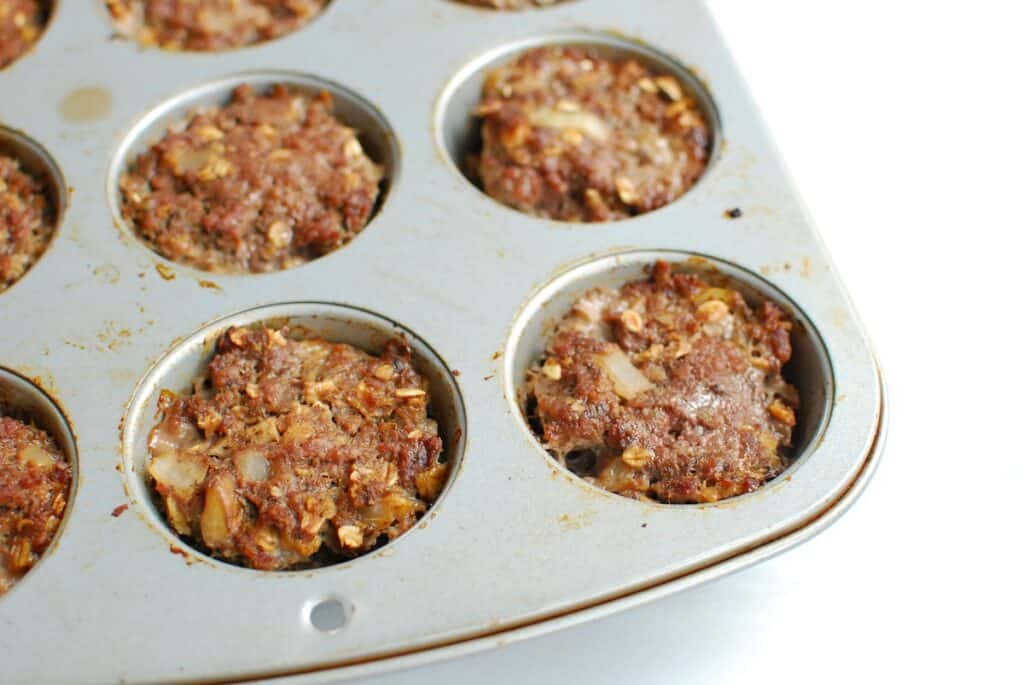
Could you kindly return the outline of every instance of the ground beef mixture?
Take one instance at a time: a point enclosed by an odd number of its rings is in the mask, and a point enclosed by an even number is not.
[[[307,23],[322,11],[330,0],[106,0],[107,7],[122,34],[133,37],[143,45],[175,50],[200,51],[219,51],[265,42],[294,31]]]
[[[691,273],[675,273],[666,262],[657,262],[649,279],[629,283],[617,290],[598,288],[583,295],[562,320],[547,347],[546,356],[527,373],[527,414],[547,449],[570,469],[607,490],[630,497],[672,503],[712,502],[754,490],[786,468],[798,403],[797,390],[782,377],[782,367],[790,359],[790,320],[776,304],[766,301],[754,310],[735,289],[711,285]]]
[[[50,435],[40,429],[8,416],[0,416],[0,596],[12,587],[39,559],[51,542],[61,522],[69,497],[72,474],[65,456]]]
[[[134,161],[120,180],[123,217],[151,247],[166,258],[209,271],[224,272],[264,272],[284,269],[315,259],[348,242],[364,228],[378,199],[383,170],[366,156],[355,132],[334,117],[332,98],[326,92],[312,98],[278,85],[262,96],[245,84],[235,89],[228,105],[195,113],[183,128],[172,130]]]
[[[205,375],[196,380],[192,394],[179,396],[164,390],[158,407],[163,417],[150,434],[148,470],[171,527],[196,547],[231,562],[259,569],[291,569],[325,565],[365,553],[409,530],[438,495],[448,476],[437,425],[426,413],[430,398],[426,380],[413,368],[409,346],[401,339],[392,340],[379,358],[347,345],[288,338],[288,329],[234,328],[222,336]]]
[[[47,22],[49,13],[49,3],[38,0],[0,0],[0,69],[6,67],[27,52],[39,38]]]
[[[711,133],[700,107],[673,75],[658,75],[635,59],[610,60],[582,47],[546,47],[529,51],[513,62],[488,73],[476,113],[482,120],[482,151],[469,157],[468,168],[491,197],[515,209],[543,218],[590,222],[622,219],[659,208],[684,194],[702,174],[708,161]]]
[[[554,5],[566,1],[564,0],[462,0],[467,3],[502,10],[519,10],[534,7],[545,7]]]
[[[55,211],[47,196],[44,184],[40,179],[21,171],[17,160],[0,154],[0,292],[4,291],[25,274],[44,252],[55,231]]]

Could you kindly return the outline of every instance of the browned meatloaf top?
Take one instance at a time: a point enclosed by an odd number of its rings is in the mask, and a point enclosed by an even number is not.
[[[407,531],[437,497],[448,476],[436,422],[428,417],[429,387],[413,366],[409,346],[401,339],[392,340],[379,358],[345,344],[291,339],[287,329],[233,328],[223,335],[204,375],[195,380],[193,393],[179,396],[165,390],[160,399],[161,418],[150,434],[148,470],[172,528],[198,548],[235,563],[259,569],[290,569],[324,565],[363,554]]]
[[[32,47],[41,34],[48,18],[48,3],[37,0],[0,0],[0,68],[7,66],[24,54]]]
[[[618,289],[597,288],[583,295],[561,321],[547,347],[546,357],[529,370],[527,381],[527,413],[547,449],[570,469],[607,490],[630,497],[672,503],[711,502],[754,490],[786,469],[798,402],[797,390],[783,378],[782,367],[790,358],[790,318],[770,300],[753,309],[735,289],[710,285],[691,273],[675,273],[666,262],[657,262],[649,279],[631,282]]]
[[[661,207],[685,193],[702,175],[708,160],[711,132],[698,103],[674,76],[656,73],[636,59],[606,59],[590,49],[574,47],[545,47],[532,50],[487,75],[477,113],[482,120],[482,150],[467,163],[489,195],[508,206],[535,216],[559,220],[592,222],[622,219]]]
[[[123,34],[136,38],[143,45],[155,45],[166,49],[194,51],[217,51],[255,44],[276,38],[300,28],[323,10],[330,0],[106,0],[108,10]]]
[[[220,272],[264,272],[284,269],[315,259],[348,242],[365,227],[377,200],[383,171],[365,153],[355,132],[334,117],[332,98],[325,92],[313,98],[278,85],[262,96],[245,84],[235,89],[228,105],[194,113],[183,128],[173,129],[133,161],[120,181],[123,217],[146,242],[162,256],[201,269]]]
[[[20,170],[19,161],[0,154],[0,292],[4,291],[25,274],[44,252],[55,231],[55,213],[41,180]]]
[[[50,435],[40,429],[8,416],[0,416],[0,596],[12,587],[38,560],[50,544],[60,524],[68,501],[71,481],[71,470],[65,456]]]

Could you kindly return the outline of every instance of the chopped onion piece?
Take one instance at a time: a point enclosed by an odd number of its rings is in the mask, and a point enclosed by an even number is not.
[[[595,360],[608,375],[612,383],[615,393],[624,399],[630,400],[654,387],[653,385],[640,370],[636,368],[622,350],[615,346],[602,353],[595,356]]]
[[[19,450],[17,454],[19,461],[39,467],[51,466],[55,464],[55,460],[54,456],[40,446],[33,444],[29,444]]]
[[[206,478],[207,466],[198,460],[174,453],[163,453],[153,457],[148,468],[150,475],[160,484],[178,491],[187,496]]]
[[[152,454],[161,456],[173,454],[180,450],[187,449],[202,441],[198,431],[190,422],[182,421],[164,422],[151,433],[148,446]]]
[[[213,481],[205,491],[204,506],[200,520],[200,528],[204,542],[209,546],[215,548],[228,542],[228,538],[234,531],[238,517],[238,504],[234,493],[235,483],[231,475],[226,472],[214,477]]]
[[[237,453],[234,457],[235,466],[244,479],[251,482],[261,482],[267,480],[269,473],[269,463],[265,455],[259,450],[250,448]]]
[[[540,109],[531,115],[531,123],[536,126],[559,129],[575,129],[598,141],[605,141],[609,136],[609,132],[605,123],[596,115],[583,111],[567,111],[555,109]]]

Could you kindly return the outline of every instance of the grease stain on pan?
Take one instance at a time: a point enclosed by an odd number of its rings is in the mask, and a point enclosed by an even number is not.
[[[209,290],[216,292],[223,292],[223,288],[218,284],[212,280],[200,279],[196,279],[199,286],[201,288]]]
[[[592,525],[596,517],[596,512],[592,511],[586,511],[573,514],[566,513],[559,516],[558,523],[560,528],[563,532],[567,532],[584,528]]]
[[[113,321],[107,320],[97,336],[99,343],[95,348],[101,352],[107,351],[112,352],[120,351],[131,344],[131,331],[125,327],[120,327]]]
[[[64,121],[75,124],[86,124],[93,123],[105,117],[112,110],[113,98],[109,90],[101,86],[85,86],[72,91],[65,95],[58,105],[59,114]]]
[[[180,547],[174,544],[169,544],[169,551],[173,554],[182,557],[187,565],[190,566],[196,561],[187,551]]]
[[[166,264],[159,262],[155,264],[155,269],[163,280],[168,281],[173,281],[177,276],[175,270]]]
[[[121,274],[119,269],[115,264],[107,263],[94,268],[91,273],[100,281],[109,285],[115,285],[119,282]]]
[[[790,261],[786,260],[780,264],[771,264],[771,263],[761,266],[759,270],[762,275],[767,276],[773,273],[778,273],[789,272],[792,270],[793,266]]]

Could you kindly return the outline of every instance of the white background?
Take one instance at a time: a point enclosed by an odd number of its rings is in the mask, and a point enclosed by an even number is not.
[[[625,614],[484,654],[366,681],[375,685],[427,683],[663,683],[941,681],[1024,682],[1024,553],[1024,398],[1021,234],[1024,230],[1024,13],[1017,2],[950,3],[921,1],[711,0],[712,8],[877,347],[891,391],[891,428],[886,453],[873,483],[845,518],[802,547],[744,572]]]

